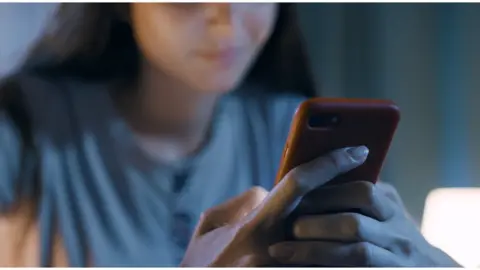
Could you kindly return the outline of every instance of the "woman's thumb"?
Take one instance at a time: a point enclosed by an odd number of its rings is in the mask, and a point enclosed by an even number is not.
[[[254,187],[236,197],[235,197],[224,203],[209,209],[203,213],[195,231],[194,236],[202,235],[224,225],[237,223],[244,217],[260,205],[269,193],[263,187]]]

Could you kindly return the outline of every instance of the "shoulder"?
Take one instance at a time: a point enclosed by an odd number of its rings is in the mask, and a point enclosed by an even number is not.
[[[65,115],[64,110],[68,107],[66,103],[66,92],[63,85],[63,79],[33,74],[20,74],[7,78],[1,86],[1,91],[6,93],[9,97],[9,102],[14,102],[16,107],[21,108],[31,125],[32,131],[48,123],[52,124],[56,121],[58,126],[58,118]]]
[[[2,79],[0,84],[0,212],[17,201],[20,196],[28,198],[34,191],[37,169],[39,158],[39,150],[45,142],[55,147],[53,142],[64,133],[71,120],[67,112],[68,106],[66,89],[62,86],[61,80],[29,74],[19,74]]]
[[[101,113],[104,108],[108,108],[107,84],[98,82],[88,82],[75,78],[55,76],[44,76],[32,74],[26,75],[18,76],[12,84],[14,84],[25,112],[28,116],[31,125],[30,127],[36,143],[40,145],[46,145],[54,150],[61,148],[76,137],[84,126],[84,123],[92,125],[100,118],[92,116],[98,109]],[[85,115],[89,118],[85,120]]]
[[[7,210],[6,208],[15,202],[19,193],[26,196],[25,192],[30,189],[25,176],[28,174],[33,164],[31,159],[34,146],[32,131],[31,113],[29,109],[26,92],[29,82],[29,77],[17,75],[4,78],[0,83],[0,182],[0,211]]]

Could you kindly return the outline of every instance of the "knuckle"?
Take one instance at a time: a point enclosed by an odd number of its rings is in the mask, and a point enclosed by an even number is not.
[[[345,222],[344,223],[344,234],[349,235],[355,239],[361,241],[365,236],[365,227],[362,221],[361,215],[356,213],[345,213],[343,219],[344,217]]]
[[[376,186],[375,184],[369,181],[358,181],[358,184],[364,188],[364,191],[369,192],[373,192],[375,190]]]
[[[205,211],[200,214],[199,223],[202,224],[208,223],[208,222],[210,219],[211,214],[210,210],[207,210]]]
[[[387,193],[393,194],[397,194],[397,192],[395,188],[391,184],[383,182],[379,182],[378,181],[377,186]]]
[[[355,243],[354,251],[356,259],[357,257],[358,262],[357,262],[359,266],[369,267],[372,266],[372,252],[373,254],[372,248],[373,248],[372,244],[371,244],[367,242],[361,242],[356,244]]]
[[[299,178],[302,177],[303,171],[306,169],[302,168],[306,166],[298,166],[294,168],[287,173],[284,179],[288,181],[294,181]]]
[[[205,223],[208,219],[209,215],[210,215],[208,210],[206,211],[205,211],[200,214],[199,221],[201,223]]]
[[[293,225],[293,233],[296,238],[305,238],[309,236],[308,228],[309,218],[307,217],[302,217],[295,221]]]
[[[247,192],[248,197],[254,200],[263,200],[266,196],[268,193],[269,192],[262,187],[258,186],[253,186],[255,187],[250,188]]]
[[[211,208],[206,210],[200,214],[200,221],[203,223],[209,223],[216,219],[217,213],[218,212],[215,208]]]
[[[358,190],[359,193],[365,195],[362,197],[364,197],[366,201],[365,202],[368,206],[372,206],[376,204],[377,196],[377,190],[376,185],[372,183],[367,181],[359,181],[358,184],[359,185]]]
[[[366,181],[359,181],[357,189],[358,194],[362,194],[362,203],[365,207],[364,211],[367,211],[367,215],[371,216],[376,219],[384,221],[391,217],[392,213],[390,207],[388,207],[382,199],[382,195],[381,195],[378,187],[374,183]]]
[[[401,238],[397,238],[395,245],[396,245],[401,253],[407,257],[409,257],[414,253],[414,249],[415,247],[409,239],[402,237]]]
[[[242,257],[239,262],[239,267],[259,267],[266,266],[267,264],[267,260],[264,258],[258,255],[249,254]]]
[[[345,162],[346,159],[348,158],[346,154],[342,151],[337,151],[330,154],[325,157],[325,162],[337,173],[341,172],[345,169],[343,169]]]
[[[331,159],[332,163],[335,167],[336,170],[341,173],[345,172],[353,168],[356,164],[352,159],[350,155],[343,149],[342,149],[335,151],[328,155]]]
[[[300,239],[304,238],[305,234],[304,231],[303,226],[300,221],[299,223],[298,221],[294,223],[293,228],[293,233],[294,237]]]
[[[297,245],[290,255],[289,256],[289,261],[297,263],[302,262],[302,264],[307,265],[311,264],[317,261],[320,255],[319,252],[321,251],[317,248],[312,248],[311,246],[307,245]]]
[[[261,204],[269,193],[263,188],[258,186],[254,186],[244,193],[243,193],[241,202],[234,207],[234,209],[226,210],[231,213],[236,212],[235,218],[243,218],[251,212]]]
[[[315,181],[307,181],[312,176],[309,176],[309,171],[310,169],[305,165],[301,165],[289,171],[281,182],[282,184],[290,186],[292,189],[309,191],[309,190],[313,187],[309,186],[315,184]]]
[[[385,195],[395,202],[399,203],[400,202],[402,201],[400,196],[397,190],[393,185],[386,183],[380,182],[382,183],[377,183],[377,188],[381,190]]]
[[[211,210],[207,210],[201,213],[197,225],[198,223],[199,229],[200,227],[201,234],[208,232],[209,232],[215,229],[215,219],[211,217],[213,217]]]

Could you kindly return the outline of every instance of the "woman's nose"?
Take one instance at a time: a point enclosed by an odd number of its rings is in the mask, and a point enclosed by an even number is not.
[[[233,42],[232,40],[235,36],[235,26],[234,9],[232,4],[228,3],[209,3],[205,5],[205,9],[206,19],[210,32],[215,38],[223,41],[228,43]]]
[[[206,3],[204,7],[206,16],[208,21],[213,24],[230,25],[232,21],[233,9],[233,5],[229,3]]]

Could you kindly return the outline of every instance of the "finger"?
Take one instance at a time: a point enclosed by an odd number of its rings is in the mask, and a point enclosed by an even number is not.
[[[202,235],[214,229],[227,224],[232,224],[237,222],[243,218],[249,213],[259,206],[268,194],[266,190],[260,187],[254,187],[249,190],[236,197],[235,197],[224,203],[208,210],[202,214],[198,225],[194,232],[194,236]]]
[[[273,266],[274,262],[274,260],[267,254],[263,255],[248,255],[244,256],[239,259],[238,260],[235,266],[236,267],[262,267]]]
[[[386,197],[390,199],[395,203],[403,207],[403,201],[395,188],[390,184],[382,182],[376,184],[377,186],[377,190],[378,190],[383,193]]]
[[[368,242],[380,247],[395,252],[400,252],[399,248],[404,249],[409,248],[410,241],[397,233],[385,224],[369,217],[356,213],[342,213],[338,214],[311,216],[305,216],[300,218],[294,223],[293,230],[293,234],[296,239],[303,240],[312,240],[331,241],[348,243],[361,242]]]
[[[409,266],[407,262],[403,261],[392,253],[386,250],[367,242],[352,243],[326,242],[321,241],[311,242],[282,242],[269,247],[270,256],[271,256],[282,264],[297,265],[331,266],[332,267],[400,267]]]
[[[416,225],[418,227],[420,227],[420,225],[411,215],[408,211],[401,197],[395,188],[395,187],[390,184],[386,183],[377,183],[377,189],[393,202],[393,204],[398,210],[398,214],[406,218]]]
[[[306,194],[314,189],[323,185],[338,175],[349,171],[365,162],[369,150],[364,146],[359,147],[347,148],[336,150],[325,156],[319,158],[313,161],[302,165],[290,171],[284,179],[273,189],[262,203],[249,217],[248,221],[255,225],[262,224],[268,227],[293,209],[300,199]]]
[[[252,188],[240,195],[232,201],[228,203],[222,207],[221,211],[217,211],[219,215],[224,215],[228,217],[227,223],[235,223],[239,221],[259,206],[268,195],[268,191],[261,187],[257,186]]]
[[[326,213],[353,212],[357,212],[381,221],[389,220],[395,213],[395,209],[399,207],[394,203],[373,183],[365,181],[356,181],[348,183],[332,186],[326,186],[315,190],[306,195],[295,210],[295,215],[321,214]]]

